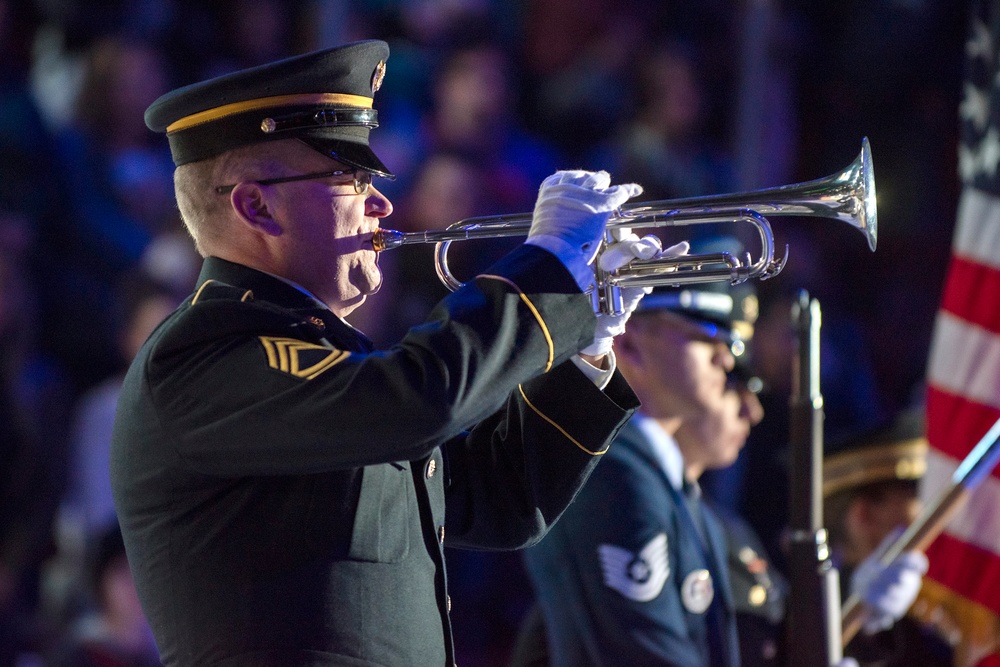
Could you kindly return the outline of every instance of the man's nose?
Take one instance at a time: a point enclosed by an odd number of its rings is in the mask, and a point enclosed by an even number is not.
[[[366,215],[373,217],[386,217],[392,214],[393,208],[391,201],[384,195],[372,184],[369,188],[366,198]]]

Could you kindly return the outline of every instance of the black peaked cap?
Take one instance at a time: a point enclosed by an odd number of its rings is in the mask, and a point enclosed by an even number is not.
[[[304,54],[228,74],[173,90],[160,97],[145,112],[145,122],[151,130],[167,134],[175,164],[179,165],[213,157],[234,148],[276,139],[297,138],[335,160],[388,177],[394,176],[369,147],[369,131],[379,125],[372,99],[382,82],[389,53],[388,44],[378,40],[367,40]]]

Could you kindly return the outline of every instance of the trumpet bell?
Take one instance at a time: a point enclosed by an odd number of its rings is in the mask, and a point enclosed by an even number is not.
[[[700,211],[712,215],[748,209],[767,217],[782,216],[819,217],[838,219],[857,229],[864,235],[870,250],[875,251],[877,244],[877,210],[874,171],[869,141],[864,137],[861,150],[853,162],[838,172],[823,178],[805,182],[740,193],[691,197],[623,206],[619,217],[609,222],[609,226],[666,226],[672,224],[660,217],[673,217],[678,221],[673,224],[695,224],[692,215]]]

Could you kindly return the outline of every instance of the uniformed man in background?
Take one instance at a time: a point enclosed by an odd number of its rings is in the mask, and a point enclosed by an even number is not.
[[[928,443],[925,436],[924,411],[919,408],[912,408],[899,414],[891,423],[859,433],[852,437],[829,445],[823,468],[824,520],[835,565],[840,572],[843,596],[863,590],[876,573],[875,564],[879,556],[919,514],[920,503],[918,486],[927,469]],[[949,666],[953,664],[951,647],[932,628],[907,615],[886,628],[873,623],[866,632],[859,633],[846,648],[845,652],[857,658],[861,666],[900,667],[919,664],[926,667]],[[871,592],[863,598],[871,599]]]
[[[701,496],[697,481],[703,470],[727,466],[735,460],[751,428],[764,416],[759,402],[736,371],[736,359],[747,354],[757,304],[750,286],[706,285],[656,289],[642,301],[626,332],[614,342],[618,366],[643,402],[639,413],[627,424],[578,497],[541,543],[525,552],[528,571],[537,594],[548,642],[548,665],[635,665],[736,666],[740,661],[734,598],[728,566],[729,547],[723,523]]]
[[[562,512],[638,402],[607,353],[643,290],[629,290],[625,315],[595,317],[586,291],[594,280],[591,266],[611,212],[641,190],[634,184],[612,186],[606,172],[558,172],[542,183],[527,242],[443,301],[424,322],[390,350],[375,351],[367,338],[343,320],[381,284],[372,234],[393,208],[372,179],[393,176],[368,145],[369,131],[378,125],[372,99],[385,73],[388,48],[382,41],[368,41],[312,53],[180,88],[157,100],[146,112],[147,126],[167,135],[176,165],[175,188],[182,217],[205,261],[193,294],[152,334],[133,363],[123,386],[113,439],[112,476],[114,496],[139,594],[165,665],[453,665],[443,545],[514,549],[536,542]]]
[[[578,497],[541,543],[525,552],[525,562],[540,604],[527,615],[512,663],[518,667],[643,665],[688,666],[785,665],[782,649],[787,583],[769,564],[769,559],[750,525],[702,496],[697,481],[704,471],[733,464],[752,427],[764,417],[749,364],[757,302],[752,286],[719,283],[656,289],[641,302],[625,333],[614,342],[618,364],[643,405],[623,430]],[[908,560],[880,569],[870,583],[871,600],[878,605],[878,592],[904,579],[913,583]],[[877,607],[873,616],[890,624],[906,611]],[[910,587],[904,594],[911,602],[917,591]],[[917,589],[922,570],[916,570]]]

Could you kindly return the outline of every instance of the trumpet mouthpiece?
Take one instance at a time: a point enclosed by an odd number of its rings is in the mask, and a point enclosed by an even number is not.
[[[395,230],[378,228],[373,234],[372,239],[372,244],[375,251],[379,252],[396,248],[403,244],[403,233]]]

